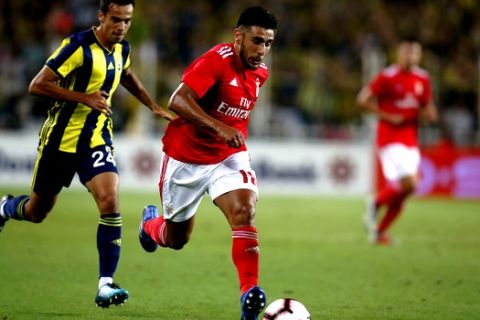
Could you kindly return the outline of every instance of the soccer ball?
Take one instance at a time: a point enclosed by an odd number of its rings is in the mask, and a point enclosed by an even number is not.
[[[263,320],[310,320],[310,313],[303,304],[296,300],[288,298],[283,298],[274,301],[268,305],[265,311],[264,315]]]

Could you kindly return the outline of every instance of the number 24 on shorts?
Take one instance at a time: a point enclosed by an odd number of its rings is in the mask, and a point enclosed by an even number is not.
[[[105,150],[99,150],[92,153],[92,158],[95,159],[93,166],[95,168],[103,166],[106,164],[105,161],[111,163],[116,166],[116,164],[110,147],[106,146]]]

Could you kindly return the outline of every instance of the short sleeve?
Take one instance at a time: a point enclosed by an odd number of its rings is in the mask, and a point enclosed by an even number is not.
[[[383,80],[384,78],[380,72],[371,82],[370,81],[369,87],[372,92],[375,96],[379,96],[380,95],[382,91],[382,87],[384,82]]]
[[[55,51],[47,60],[46,65],[61,77],[64,78],[70,73],[74,70],[79,67],[83,64],[83,50],[81,46],[74,42],[72,42],[70,38],[66,38],[62,43]]]
[[[208,52],[194,61],[191,65],[187,67],[182,77],[182,81],[186,84],[201,98],[217,81],[221,77],[218,71],[220,56],[214,52]]]

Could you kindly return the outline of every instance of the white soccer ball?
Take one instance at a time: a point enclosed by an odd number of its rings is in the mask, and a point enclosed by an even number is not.
[[[268,305],[265,311],[264,315],[263,320],[310,320],[310,313],[303,304],[298,301],[294,299],[287,298],[283,298],[274,301]]]

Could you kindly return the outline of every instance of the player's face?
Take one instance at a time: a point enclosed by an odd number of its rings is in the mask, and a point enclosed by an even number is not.
[[[420,62],[422,55],[422,50],[421,45],[417,42],[404,42],[399,45],[398,51],[398,63],[408,69],[416,65]]]
[[[100,23],[100,27],[103,36],[108,45],[114,44],[122,41],[124,38],[131,24],[133,13],[133,4],[123,5],[118,5],[114,3],[111,3],[108,8],[108,10],[105,14],[101,11],[99,11],[98,16]]]
[[[235,34],[235,44],[238,51],[237,51],[242,61],[246,67],[253,70],[258,68],[267,54],[269,52],[274,41],[275,34],[274,30],[256,26],[243,29],[243,28],[236,29]]]

